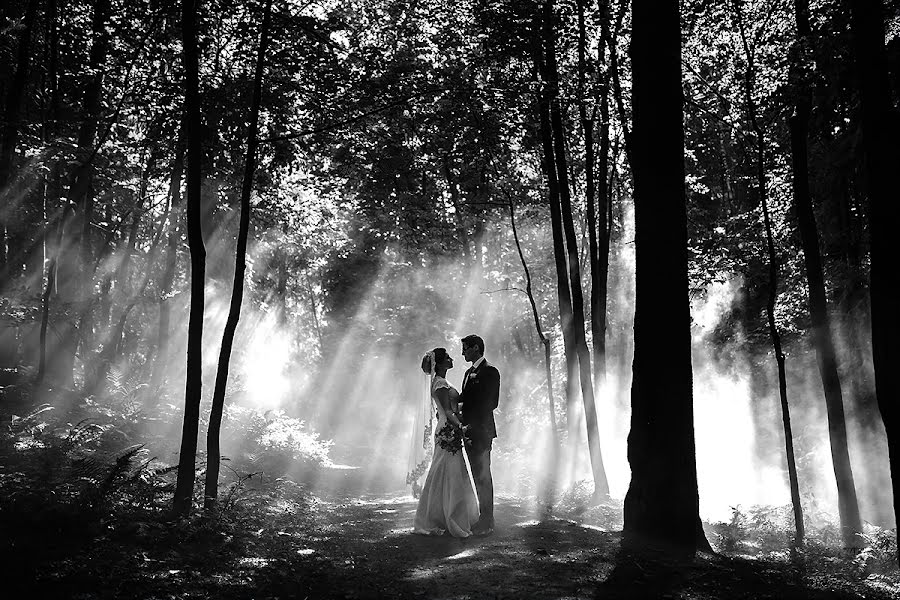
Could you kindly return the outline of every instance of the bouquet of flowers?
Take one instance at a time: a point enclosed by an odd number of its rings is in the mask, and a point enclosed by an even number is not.
[[[436,434],[436,439],[438,446],[452,454],[456,453],[462,448],[464,441],[466,441],[463,430],[455,426],[448,421]]]

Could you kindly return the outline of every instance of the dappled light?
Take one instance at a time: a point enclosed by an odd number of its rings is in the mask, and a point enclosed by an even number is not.
[[[264,598],[814,598],[900,598],[897,534],[898,453],[896,285],[896,112],[900,102],[899,3],[658,1],[368,0],[153,0],[10,0],[0,12],[0,561],[14,574],[0,589],[5,597]]]

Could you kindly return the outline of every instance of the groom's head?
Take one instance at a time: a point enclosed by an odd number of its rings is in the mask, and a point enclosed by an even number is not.
[[[473,334],[474,335],[469,335],[461,339],[462,349],[462,353],[465,359],[469,362],[474,362],[484,355],[484,342],[482,338]]]

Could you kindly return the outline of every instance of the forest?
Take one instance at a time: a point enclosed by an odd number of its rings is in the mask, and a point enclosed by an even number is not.
[[[900,13],[899,0],[7,0],[0,4],[0,554],[9,596],[100,598],[900,598],[900,384],[892,372],[900,362],[900,267]],[[412,527],[428,461],[416,463],[418,415],[425,417],[428,458],[433,413],[421,400],[423,354],[443,347],[456,363],[445,378],[462,391],[466,383],[463,338],[474,333],[501,379],[491,459],[496,527],[489,536],[416,536]]]

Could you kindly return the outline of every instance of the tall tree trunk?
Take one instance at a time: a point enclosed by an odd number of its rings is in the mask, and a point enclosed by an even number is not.
[[[620,126],[621,126],[625,152],[628,163],[631,164],[633,159],[633,151],[632,132],[629,127],[626,114],[619,67],[617,42],[619,33],[629,2],[625,0],[621,0],[613,30],[610,29],[608,19],[601,17],[601,36],[609,50],[610,55],[609,64],[610,79],[612,84],[612,90]],[[605,0],[599,0],[605,5]]]
[[[199,0],[181,0],[182,20],[183,56],[185,75],[185,117],[187,161],[186,177],[187,235],[191,258],[191,293],[188,335],[184,417],[176,486],[173,502],[173,513],[183,516],[189,514],[192,504],[202,385],[202,337],[204,310],[205,265],[206,253],[201,231],[202,127],[199,87],[198,12]]]
[[[897,196],[898,184],[896,174],[900,153],[897,140],[900,135],[900,117],[892,110],[884,43],[885,25],[882,2],[878,0],[859,0],[850,3],[853,50],[859,80],[864,158],[869,206],[870,234],[870,289],[872,344],[876,394],[887,437],[892,484],[895,519],[900,524],[900,408],[897,401],[900,396],[900,380],[894,372],[900,362],[900,348],[896,343],[900,337],[900,317],[892,290],[897,284],[896,268],[900,261],[900,248],[894,238],[900,225],[900,208]]]
[[[742,14],[739,6],[735,1],[732,5],[745,54],[746,68],[744,79],[744,96],[752,131],[754,132],[756,145],[756,182],[764,223],[764,233],[766,241],[769,277],[766,310],[768,328],[776,360],[779,388],[779,394],[785,443],[785,449],[792,505],[795,521],[795,537],[792,543],[796,546],[802,545],[804,536],[804,528],[793,442],[791,419],[787,391],[785,357],[775,317],[778,283],[778,259],[774,244],[767,196],[765,162],[765,137],[757,117],[757,110],[753,95],[755,84],[755,60],[749,45]]]
[[[568,260],[569,283],[571,290],[573,317],[572,322],[574,343],[579,367],[580,383],[585,415],[589,452],[595,486],[594,495],[597,499],[609,496],[609,488],[602,457],[593,388],[590,355],[586,340],[584,306],[579,257],[568,180],[568,171],[565,150],[565,130],[562,118],[558,90],[558,72],[556,60],[554,19],[555,13],[552,0],[546,0],[544,7],[544,27],[546,62],[550,95],[550,114],[554,145],[554,157],[556,162],[561,214]]]
[[[525,292],[529,300],[535,325],[536,331],[544,351],[548,406],[548,414],[554,448],[558,448],[559,438],[555,415],[551,363],[551,346],[550,341],[544,333],[533,291],[531,275],[522,250],[515,221],[515,206],[512,196],[507,193],[509,204],[510,224],[519,258],[522,265],[526,283]]]
[[[267,49],[272,0],[267,0],[261,30],[255,73],[241,201],[241,212],[237,242],[234,279],[230,308],[224,330],[212,403],[207,440],[207,465],[204,501],[204,509],[211,512],[216,506],[219,470],[221,457],[220,434],[231,353],[235,334],[241,311],[246,265],[246,253],[250,216],[250,202],[257,159],[259,117],[265,54]]]
[[[825,302],[824,280],[819,249],[818,234],[813,212],[808,177],[808,135],[810,104],[810,96],[806,74],[808,50],[811,37],[808,0],[794,0],[797,34],[796,55],[790,69],[790,75],[798,89],[794,112],[789,121],[793,175],[793,194],[804,253],[808,287],[810,291],[809,302],[820,372],[826,387],[825,391],[826,399],[830,393],[828,381],[837,382],[838,401],[842,404],[833,347]],[[802,546],[804,538],[804,529],[789,420],[785,420],[785,439],[787,444],[790,486],[795,522],[795,546]],[[834,371],[826,375],[826,366]]]
[[[82,360],[86,363],[93,348],[92,331],[92,274],[88,266],[92,263],[91,228],[93,201],[91,186],[93,175],[93,160],[98,149],[95,144],[100,116],[105,67],[109,46],[108,24],[110,9],[110,0],[96,0],[92,20],[92,43],[89,55],[88,71],[92,74],[82,94],[81,121],[78,133],[75,160],[69,175],[68,202],[72,204],[71,223],[66,225],[66,232],[70,239],[66,244],[78,248],[68,248],[65,264],[66,278],[76,278],[75,289],[70,290],[81,309],[78,331],[82,346]]]
[[[177,264],[177,250],[181,231],[180,227],[182,212],[181,189],[184,166],[184,128],[183,123],[179,127],[178,140],[176,144],[176,153],[172,164],[169,193],[171,214],[169,224],[164,268],[159,286],[158,311],[159,315],[156,352],[150,386],[155,389],[164,383],[169,360],[171,301],[170,296],[174,281]]]
[[[546,469],[547,480],[546,485],[547,496],[551,504],[555,493],[556,479],[555,466],[558,461],[560,449],[559,436],[555,415],[551,361],[551,343],[544,333],[533,292],[531,275],[521,245],[515,220],[515,204],[512,195],[506,192],[510,219],[510,224],[517,252],[520,259],[525,277],[525,292],[529,300],[537,334],[542,345],[544,353],[545,373],[547,389],[548,411],[550,429],[551,451],[546,462],[551,467]]]
[[[805,174],[806,162],[804,153],[802,170],[804,174],[795,173],[794,189],[810,291],[809,301],[817,359],[825,390],[825,399],[833,463],[837,483],[840,515],[845,547],[856,547],[861,523],[847,444],[846,423],[835,356],[827,316],[821,263],[818,259],[818,243]],[[792,465],[793,449],[786,387],[785,359],[774,316],[777,293],[778,261],[772,236],[766,189],[765,161],[765,135],[759,123],[753,93],[755,85],[755,61],[739,5],[734,1],[733,6],[747,64],[744,82],[745,101],[756,140],[757,164],[757,182],[764,219],[769,265],[769,292],[767,304],[767,319],[778,365],[779,384],[789,473],[795,517],[802,517],[796,480],[796,467]],[[792,124],[792,158],[796,159],[798,135],[802,136],[803,150],[805,150],[806,126],[793,119]],[[797,525],[798,544],[802,542],[803,525]],[[808,113],[808,107],[799,107]],[[801,105],[805,102],[800,96]]]
[[[21,114],[31,56],[31,41],[37,10],[38,0],[28,0],[23,21],[23,26],[19,42],[15,72],[6,93],[6,99],[4,109],[2,134],[0,134],[0,202],[0,251],[0,282],[7,281],[7,230],[6,219],[12,207],[10,202],[5,198],[12,175],[12,164],[18,139],[20,115]]]
[[[545,81],[539,94],[537,106],[542,155],[541,165],[547,184],[554,254],[557,296],[560,319],[560,326],[563,337],[566,372],[566,401],[567,421],[570,425],[575,422],[573,411],[575,400],[575,387],[577,364],[572,325],[573,315],[566,263],[565,244],[560,210],[558,173],[553,150],[553,136],[550,117],[550,99],[543,57],[543,41],[539,38],[536,44],[534,60],[536,69]],[[541,32],[540,21],[535,29]]]
[[[599,88],[600,116],[600,150],[598,160],[597,197],[590,196],[588,207],[588,221],[596,250],[591,252],[591,325],[594,365],[594,381],[597,389],[603,389],[607,375],[606,336],[610,239],[609,234],[610,227],[608,206],[609,202],[609,188],[607,179],[609,156],[609,119],[608,90],[610,71],[605,59],[605,46],[602,42],[598,47],[598,62],[602,69]],[[606,0],[599,0],[598,5],[602,27],[608,27],[609,5]],[[596,215],[594,208],[596,202]]]
[[[631,428],[628,438],[628,459],[633,473],[624,504],[623,544],[635,548],[649,541],[688,551],[709,547],[700,525],[693,414],[691,344],[684,158],[683,105],[681,70],[681,38],[678,0],[633,0],[631,53],[633,69],[633,162],[635,213],[636,287]]]
[[[59,161],[53,160],[45,180],[45,217],[60,211],[55,227],[54,244],[48,250],[48,260],[43,292],[41,298],[41,319],[39,331],[39,363],[36,381],[39,384],[43,383],[48,374],[47,351],[47,334],[49,326],[51,299],[56,288],[56,271],[63,238],[64,224],[67,219],[68,206],[60,209],[59,202],[61,195]],[[45,91],[49,99],[42,133],[44,142],[48,143],[56,134],[59,111],[58,61],[59,55],[59,35],[57,19],[57,0],[47,0],[45,10],[47,47],[45,52],[47,65]],[[55,356],[65,355],[62,351]]]

